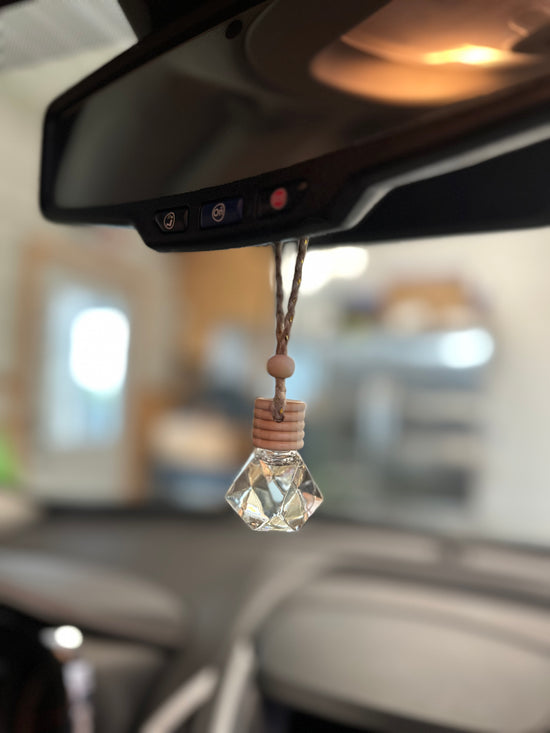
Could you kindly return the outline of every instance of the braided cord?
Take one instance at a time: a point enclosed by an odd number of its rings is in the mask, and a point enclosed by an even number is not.
[[[294,320],[299,291],[302,279],[302,271],[309,240],[308,238],[300,238],[298,245],[293,281],[288,301],[286,316],[283,305],[284,297],[282,275],[282,243],[274,244],[276,296],[276,337],[277,341],[276,354],[286,355],[292,326]],[[272,407],[273,419],[277,422],[283,422],[286,403],[286,388],[285,379],[276,378],[275,383],[275,392]]]

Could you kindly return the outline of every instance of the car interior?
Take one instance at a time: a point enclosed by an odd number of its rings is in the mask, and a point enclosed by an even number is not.
[[[550,733],[550,350],[550,0],[20,0],[0,4],[0,733]]]

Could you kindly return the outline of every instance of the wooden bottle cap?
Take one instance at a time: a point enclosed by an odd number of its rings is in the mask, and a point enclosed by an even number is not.
[[[273,419],[272,412],[272,399],[264,398],[257,398],[255,402],[253,426],[253,446],[276,451],[299,450],[303,447],[304,441],[305,413],[306,405],[303,401],[287,400],[283,421],[278,422]]]

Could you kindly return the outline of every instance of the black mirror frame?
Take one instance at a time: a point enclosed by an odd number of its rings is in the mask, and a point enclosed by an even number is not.
[[[103,207],[66,209],[55,206],[53,195],[59,137],[63,132],[58,122],[62,114],[108,83],[173,47],[259,4],[262,0],[238,2],[211,2],[175,24],[146,38],[58,98],[49,107],[45,118],[41,179],[40,207],[46,218],[62,223],[88,223],[135,226],[145,243],[160,252],[208,250],[256,245],[308,235],[327,243],[335,242],[336,233],[360,228],[361,223],[378,202],[394,189],[482,163],[496,156],[532,145],[550,137],[550,77],[534,80],[467,106],[431,115],[430,119],[374,138],[361,145],[286,168],[221,186],[150,200]],[[235,198],[244,198],[243,218],[240,223],[212,229],[200,229],[199,218],[201,204]],[[257,217],[259,197],[263,191],[298,183],[304,191],[297,205],[267,218]],[[189,227],[182,233],[161,231],[154,220],[158,212],[183,207],[189,210]]]

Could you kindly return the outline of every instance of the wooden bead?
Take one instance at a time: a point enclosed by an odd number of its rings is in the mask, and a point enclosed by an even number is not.
[[[267,362],[267,371],[272,377],[280,379],[287,379],[293,375],[295,368],[295,364],[292,358],[287,355],[282,354],[278,354],[271,357]]]

